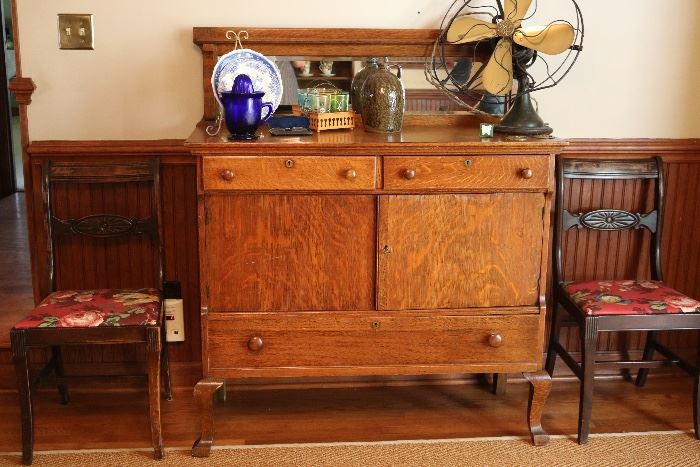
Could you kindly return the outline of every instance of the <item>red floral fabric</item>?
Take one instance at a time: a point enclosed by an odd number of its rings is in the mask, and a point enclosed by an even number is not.
[[[588,315],[643,314],[676,313],[693,313],[700,312],[700,302],[689,297],[673,289],[658,281],[646,281],[624,280],[622,281],[607,281],[567,282],[562,284],[569,297]]]
[[[33,310],[31,314],[16,324],[14,329],[69,327],[80,327],[154,325],[160,321],[161,301],[160,292],[156,289],[146,288],[144,289],[109,289],[60,291],[52,293],[43,300],[38,307]]]

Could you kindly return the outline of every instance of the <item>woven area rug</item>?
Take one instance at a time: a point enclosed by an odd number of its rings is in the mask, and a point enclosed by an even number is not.
[[[153,461],[150,450],[105,450],[36,452],[33,466],[109,466],[120,467],[143,466],[199,466],[204,465],[227,466],[376,466],[569,466],[700,466],[700,441],[696,441],[691,432],[655,432],[641,433],[592,435],[587,445],[579,446],[573,437],[558,436],[551,439],[550,443],[542,447],[534,447],[524,438],[488,438],[355,443],[335,443],[255,446],[216,446],[209,459],[197,459],[190,457],[189,450],[169,449],[163,461]],[[0,465],[20,465],[19,453],[2,453],[0,457]]]

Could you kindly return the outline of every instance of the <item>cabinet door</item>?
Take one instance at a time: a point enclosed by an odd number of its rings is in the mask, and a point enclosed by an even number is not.
[[[206,196],[205,246],[206,252],[205,271],[208,289],[208,306],[210,311],[245,311],[372,310],[375,306],[376,234],[376,197],[358,195],[216,194]]]
[[[538,300],[543,228],[544,193],[496,193],[495,194],[413,195],[381,196],[379,220],[379,258],[378,307],[383,310],[528,306],[535,305]]]

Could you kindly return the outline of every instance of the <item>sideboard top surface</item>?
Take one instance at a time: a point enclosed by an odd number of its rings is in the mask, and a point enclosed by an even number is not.
[[[462,154],[466,153],[479,154],[557,154],[568,144],[565,140],[557,139],[526,138],[516,140],[504,135],[497,135],[493,138],[479,138],[478,127],[461,123],[455,119],[445,120],[443,125],[440,118],[436,118],[433,124],[405,124],[401,133],[385,134],[365,131],[361,126],[351,130],[329,130],[315,133],[309,136],[274,137],[270,135],[266,128],[259,129],[260,138],[253,141],[228,141],[228,133],[224,126],[218,136],[209,136],[206,131],[207,122],[199,123],[185,144],[194,155],[277,154],[321,154],[331,156],[335,155],[364,154],[380,155],[387,154]]]

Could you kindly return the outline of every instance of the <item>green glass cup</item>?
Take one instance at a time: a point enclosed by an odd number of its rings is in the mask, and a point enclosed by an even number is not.
[[[349,92],[340,92],[339,93],[331,95],[331,102],[330,104],[331,108],[331,112],[344,112],[348,111],[349,103]]]

